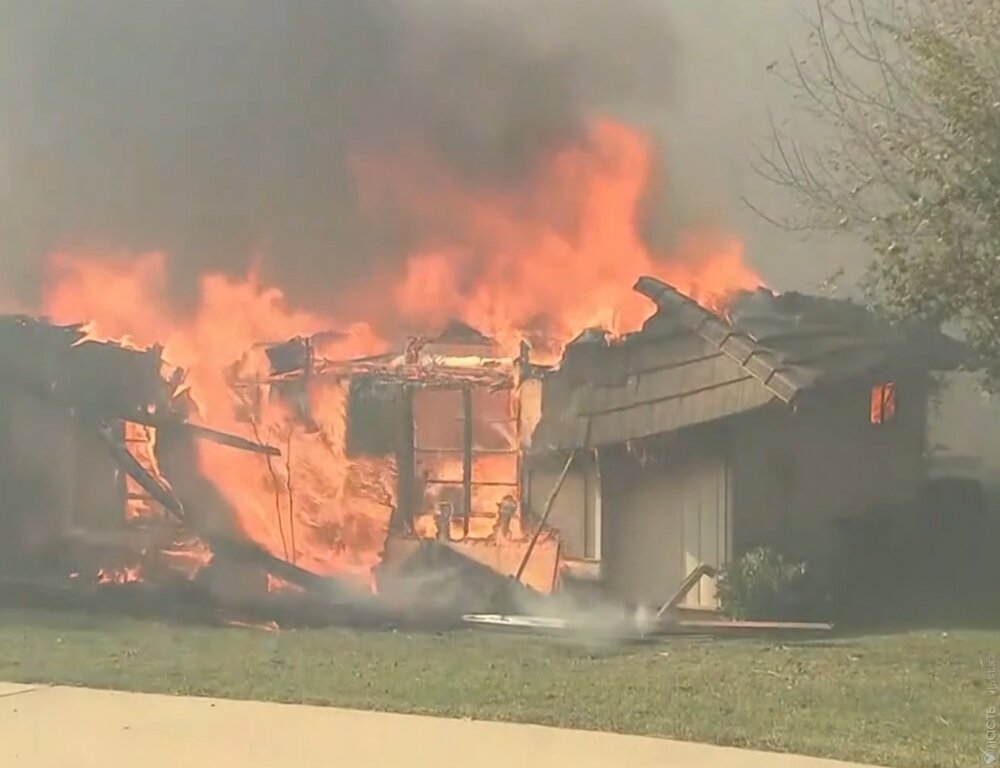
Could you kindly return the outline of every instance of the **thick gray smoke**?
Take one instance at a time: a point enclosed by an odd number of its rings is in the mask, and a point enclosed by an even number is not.
[[[190,296],[205,269],[242,272],[254,258],[262,261],[264,277],[285,287],[297,301],[313,304],[330,295],[327,286],[345,281],[404,253],[408,235],[404,222],[361,216],[348,158],[354,152],[378,153],[418,147],[437,153],[455,173],[481,185],[512,183],[544,152],[574,136],[587,116],[599,111],[613,113],[664,100],[669,68],[667,23],[658,0],[293,0],[0,0],[0,285],[26,303],[36,299],[46,254],[56,249],[166,250],[171,256],[171,280],[178,296]]]

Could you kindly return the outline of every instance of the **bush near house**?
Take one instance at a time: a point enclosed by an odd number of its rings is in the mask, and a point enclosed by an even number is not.
[[[772,549],[762,547],[750,551],[722,568],[717,579],[717,592],[722,613],[733,619],[788,619],[801,618],[805,605],[806,565],[802,562],[789,560]]]

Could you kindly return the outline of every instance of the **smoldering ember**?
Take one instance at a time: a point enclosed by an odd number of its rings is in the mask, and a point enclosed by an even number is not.
[[[648,319],[631,333],[584,327],[557,356],[539,358],[526,339],[512,347],[455,318],[434,335],[410,336],[380,353],[345,357],[353,331],[328,329],[281,339],[259,339],[229,359],[214,360],[216,379],[174,366],[162,346],[102,339],[95,325],[61,324],[39,317],[12,315],[0,319],[0,438],[3,442],[0,555],[3,599],[234,622],[408,624],[509,620],[501,616],[535,615],[558,622],[592,608],[614,607],[622,621],[635,621],[634,607],[650,608],[646,629],[681,631],[736,625],[716,617],[715,573],[725,562],[756,547],[795,543],[814,563],[837,557],[834,532],[886,504],[911,502],[920,493],[931,372],[961,365],[963,348],[943,335],[887,322],[850,301],[742,288],[701,304],[653,275],[638,275],[633,294],[647,306]]]

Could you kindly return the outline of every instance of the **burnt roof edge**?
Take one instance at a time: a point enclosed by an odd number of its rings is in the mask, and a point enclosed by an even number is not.
[[[773,367],[757,354],[768,351],[758,345],[749,335],[724,322],[714,314],[666,283],[650,276],[641,276],[632,289],[654,302],[659,309],[672,312],[683,325],[712,345],[755,379],[778,399],[791,405],[803,388],[783,370]],[[747,364],[756,357],[756,366]]]

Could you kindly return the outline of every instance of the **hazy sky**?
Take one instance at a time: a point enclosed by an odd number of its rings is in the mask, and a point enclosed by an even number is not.
[[[810,290],[842,266],[856,279],[870,256],[855,242],[831,242],[814,234],[806,243],[802,236],[777,229],[741,204],[742,195],[777,215],[791,210],[796,203],[759,176],[750,168],[760,148],[769,146],[770,114],[778,124],[792,118],[799,130],[808,130],[808,119],[792,112],[789,88],[767,67],[777,63],[786,69],[793,49],[801,56],[809,51],[809,22],[815,10],[814,0],[713,0],[709,2],[667,1],[676,31],[679,91],[676,105],[661,116],[675,165],[686,181],[686,192],[705,206],[718,205],[725,221],[745,237],[750,258],[773,288]]]

